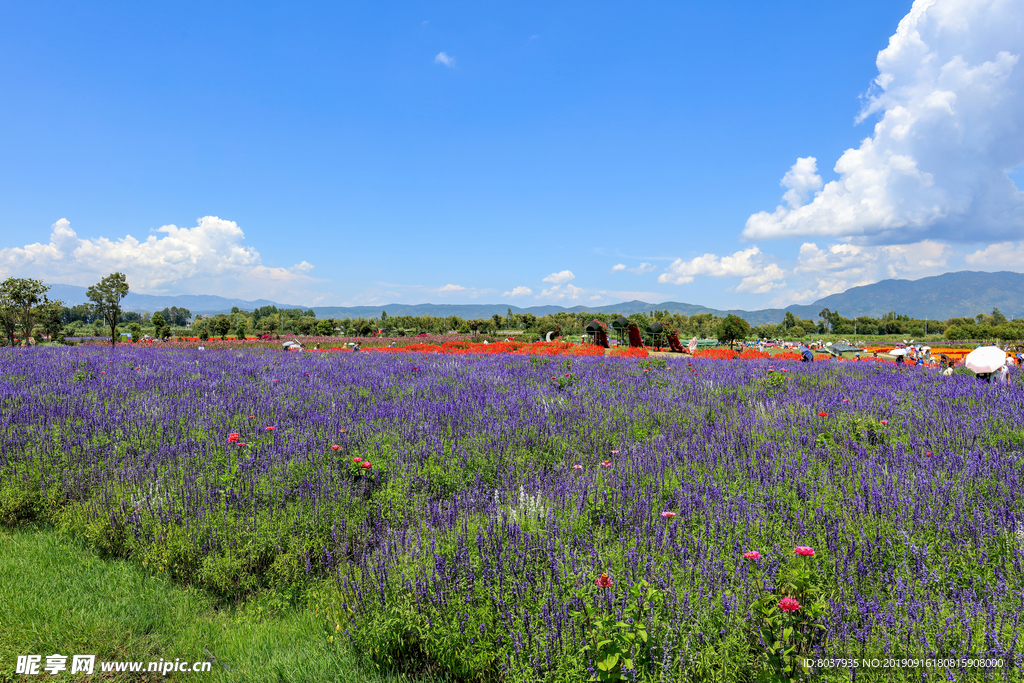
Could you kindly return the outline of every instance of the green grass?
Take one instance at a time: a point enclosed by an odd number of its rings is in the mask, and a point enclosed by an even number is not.
[[[286,608],[280,616],[264,617],[261,609],[217,610],[212,599],[199,591],[181,588],[162,575],[148,573],[129,561],[104,559],[80,543],[41,526],[23,525],[12,528],[0,528],[0,682],[14,681],[17,655],[34,654],[45,656],[57,653],[68,656],[69,670],[71,654],[96,654],[96,661],[209,660],[216,657],[211,673],[181,673],[167,676],[122,674],[118,679],[96,673],[78,680],[113,680],[294,681],[356,681],[370,683],[394,683],[419,680],[400,675],[383,675],[374,671],[346,647],[330,641],[326,622],[303,608]],[[66,670],[60,680],[76,680]],[[24,676],[23,680],[36,680],[38,676]]]

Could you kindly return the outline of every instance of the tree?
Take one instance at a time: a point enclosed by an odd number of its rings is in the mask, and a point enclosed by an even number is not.
[[[0,306],[3,310],[3,318],[2,325],[10,343],[14,344],[14,335],[19,327],[22,334],[22,338],[27,340],[31,336],[35,321],[35,307],[45,300],[45,293],[50,288],[43,284],[42,280],[9,277],[0,286]]]
[[[132,343],[137,343],[141,339],[142,335],[142,331],[141,324],[137,322],[134,322],[130,324],[129,323],[128,328],[132,338]]]
[[[159,339],[164,337],[164,330],[167,326],[166,319],[163,312],[158,312],[153,315],[151,320],[154,327],[154,336]]]
[[[61,335],[63,328],[63,312],[67,310],[61,300],[49,300],[44,296],[44,302],[38,308],[39,320],[44,332],[51,340]]]
[[[88,298],[93,301],[97,316],[103,320],[110,329],[112,349],[116,344],[117,328],[121,313],[121,301],[129,293],[129,286],[123,273],[115,272],[102,279],[99,283],[88,288],[87,293]]]
[[[728,342],[729,346],[732,347],[735,341],[745,339],[750,330],[750,326],[747,321],[735,315],[730,314],[719,323],[716,330],[716,334],[720,341]]]
[[[783,325],[784,329],[788,329],[797,325],[797,322],[795,317],[791,311],[787,311],[785,315]]]
[[[213,327],[213,331],[217,334],[221,336],[222,340],[225,339],[227,334],[231,328],[231,320],[225,316],[219,316],[214,322]]]
[[[244,317],[240,316],[238,319],[235,332],[238,339],[242,340],[246,339],[248,328],[248,320]]]
[[[992,311],[991,317],[991,321],[993,325],[1000,325],[1008,321],[1005,315],[1001,313],[997,306]]]
[[[316,331],[317,335],[322,336],[332,336],[334,331],[334,326],[332,321],[328,319],[322,319],[317,322]]]

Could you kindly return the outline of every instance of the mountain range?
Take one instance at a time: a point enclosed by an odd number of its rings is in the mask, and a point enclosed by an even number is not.
[[[123,302],[124,309],[141,312],[153,312],[173,306],[187,308],[193,314],[229,313],[232,307],[250,311],[261,306],[312,309],[319,318],[378,318],[384,310],[391,316],[458,316],[464,319],[488,318],[495,314],[505,315],[510,308],[513,313],[531,313],[538,316],[564,311],[569,312],[619,313],[624,315],[660,310],[687,315],[709,313],[719,316],[734,314],[755,325],[781,322],[788,311],[803,319],[816,319],[820,311],[827,308],[847,318],[862,316],[878,317],[891,311],[921,319],[945,320],[954,317],[973,317],[980,313],[990,313],[996,306],[1009,318],[1024,317],[1024,274],[1006,271],[994,272],[960,271],[913,280],[892,279],[853,288],[820,299],[811,304],[750,311],[736,309],[724,310],[680,302],[649,303],[633,301],[603,306],[576,306],[567,308],[551,305],[521,308],[510,304],[397,304],[348,307],[283,304],[262,299],[252,301],[209,295],[184,295],[172,296],[129,293]],[[50,299],[62,299],[67,306],[88,303],[86,288],[72,285],[53,284],[49,293]]]

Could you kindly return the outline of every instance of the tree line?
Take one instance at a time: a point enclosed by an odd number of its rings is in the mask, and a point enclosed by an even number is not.
[[[129,332],[135,340],[147,333],[158,339],[174,336],[223,337],[242,337],[265,334],[284,334],[330,336],[403,336],[421,334],[470,333],[493,334],[508,333],[545,336],[549,331],[565,338],[584,335],[587,324],[596,319],[610,326],[620,314],[564,311],[541,316],[507,309],[507,314],[469,320],[456,316],[390,316],[385,312],[374,318],[318,318],[313,309],[285,309],[270,305],[247,311],[234,307],[228,314],[196,315],[182,307],[169,307],[152,314],[122,310],[121,302],[130,290],[124,273],[112,273],[87,289],[89,303],[70,306],[48,296],[49,286],[38,279],[9,277],[0,284],[0,329],[8,345],[29,337],[57,340],[91,331],[93,336],[108,336],[114,345],[122,332]],[[712,338],[728,341],[747,339],[799,339],[809,335],[830,334],[848,336],[902,335],[919,338],[939,334],[952,341],[1024,340],[1024,319],[1009,319],[997,309],[971,318],[951,318],[943,321],[918,319],[892,311],[876,318],[868,316],[847,318],[825,307],[815,320],[801,319],[788,310],[781,323],[752,326],[734,314],[721,317],[706,312],[688,316],[663,309],[623,316],[643,331],[655,321],[685,337]]]

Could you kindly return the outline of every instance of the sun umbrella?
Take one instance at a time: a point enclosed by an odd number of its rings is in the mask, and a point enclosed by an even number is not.
[[[990,373],[994,372],[1004,365],[1006,361],[1006,353],[997,347],[993,346],[989,346],[976,349],[968,354],[965,359],[965,366],[976,374],[981,373]]]
[[[696,336],[689,341],[688,348],[690,355],[694,355],[698,347],[698,341]]]
[[[890,351],[889,350],[888,355],[897,356],[902,356],[906,355],[907,351],[906,349],[894,349]]]

